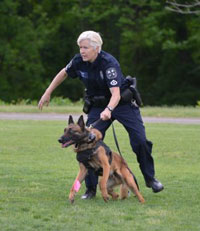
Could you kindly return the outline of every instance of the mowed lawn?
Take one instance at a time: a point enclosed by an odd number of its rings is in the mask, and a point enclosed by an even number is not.
[[[193,231],[200,230],[200,182],[199,178],[200,170],[200,125],[166,124],[146,124],[147,137],[154,143],[153,153],[156,170],[156,177],[164,184],[165,188],[163,192],[156,194],[146,187],[135,156],[131,150],[127,134],[122,126],[115,122],[116,131],[122,154],[137,177],[140,185],[140,189],[146,201],[145,205],[140,204],[132,194],[127,200],[110,201],[106,204],[101,197],[99,190],[95,199],[89,201],[79,199],[85,190],[84,183],[78,193],[72,206],[68,201],[68,193],[78,171],[78,164],[76,160],[76,156],[71,147],[63,150],[57,140],[62,133],[66,123],[62,121],[6,121],[0,120],[0,231],[30,231],[34,230],[69,231],[100,231],[104,230],[109,231],[123,230],[154,231]],[[116,150],[111,128],[109,128],[105,141],[112,149]]]

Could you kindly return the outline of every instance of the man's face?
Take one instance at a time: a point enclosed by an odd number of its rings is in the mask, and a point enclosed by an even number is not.
[[[86,39],[84,40],[82,40],[79,45],[81,57],[82,57],[83,61],[94,62],[98,55],[98,46],[96,49],[90,45],[89,41]]]

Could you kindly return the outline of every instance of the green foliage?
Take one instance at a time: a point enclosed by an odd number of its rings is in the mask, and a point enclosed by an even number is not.
[[[78,106],[82,106],[83,104],[83,102],[81,98],[79,101],[74,102],[68,98],[58,97],[53,97],[50,102],[51,106],[74,106],[74,105]],[[25,99],[18,99],[17,101],[13,100],[9,103],[6,102],[2,100],[0,100],[0,105],[7,105],[8,107],[12,105],[16,105],[20,107],[21,106],[30,105],[34,106],[38,105],[38,101],[37,100]]]
[[[0,98],[7,101],[16,100],[19,98],[34,98],[38,96],[38,92],[41,91],[41,77],[44,71],[41,61],[40,54],[41,40],[43,36],[39,35],[42,34],[36,29],[35,29],[30,17],[26,16],[26,12],[23,12],[23,3],[18,2],[9,0],[9,1],[3,0],[0,4],[0,22],[1,20],[0,29],[1,33],[0,38],[0,76],[1,74],[0,83]]]
[[[2,100],[0,100],[0,105],[2,106],[3,105],[7,105],[7,103]]]
[[[156,175],[166,188],[163,192],[156,194],[146,187],[135,156],[131,151],[127,134],[124,128],[118,124],[115,126],[123,155],[139,182],[141,192],[147,201],[142,206],[132,194],[127,200],[104,202],[98,189],[96,199],[85,201],[80,198],[85,189],[84,182],[77,194],[73,206],[68,201],[68,193],[77,174],[78,168],[75,154],[71,148],[62,149],[57,141],[58,137],[62,134],[66,121],[0,121],[0,177],[1,181],[0,188],[0,218],[1,230],[7,231],[12,230],[19,231],[23,230],[36,231],[42,231],[46,230],[53,231],[75,231],[79,230],[86,231],[90,230],[99,231],[118,231],[123,230],[132,231],[179,230],[184,231],[200,229],[199,220],[200,205],[199,200],[199,187],[200,147],[199,138],[200,126],[192,125],[146,124],[147,137],[154,142],[154,156],[156,168]],[[116,150],[112,134],[112,130],[108,130],[106,137],[106,142],[112,149]],[[8,145],[8,137],[11,142]]]
[[[183,15],[165,10],[165,1],[149,0],[140,1],[132,0],[125,1],[119,0],[94,0],[90,1],[64,0],[25,1],[1,0],[0,6],[0,99],[8,102],[24,99],[38,100],[57,72],[66,65],[78,50],[76,40],[81,31],[93,29],[100,32],[104,41],[103,49],[113,54],[120,62],[124,74],[136,76],[138,80],[138,87],[146,105],[195,105],[200,96],[199,88],[200,84],[199,74],[200,68],[200,15]],[[67,79],[53,94],[76,101],[83,97],[84,88],[80,81]]]
[[[200,63],[198,57],[193,55],[194,50],[191,48],[195,46],[199,55],[199,48],[192,42],[193,38],[197,43],[197,39],[196,35],[200,32],[196,32],[192,29],[194,22],[199,22],[199,18],[197,17],[179,15],[165,11],[163,1],[151,1],[151,5],[144,0],[138,11],[138,15],[134,17],[134,6],[125,12],[127,13],[121,21],[124,31],[123,35],[125,39],[125,43],[122,42],[122,46],[121,50],[123,59],[122,62],[125,66],[128,60],[129,67],[127,69],[127,73],[132,67],[132,72],[138,77],[139,87],[141,91],[143,98],[145,104],[168,105],[180,104],[185,105],[195,105],[200,93],[198,89],[200,82],[198,75],[199,65]],[[196,23],[196,30],[199,26]],[[195,50],[195,55],[198,53]]]
[[[72,102],[69,98],[57,97],[53,97],[55,98],[52,98],[51,102],[51,106],[70,106],[77,105],[75,106],[81,105],[83,104],[82,100],[76,102]]]

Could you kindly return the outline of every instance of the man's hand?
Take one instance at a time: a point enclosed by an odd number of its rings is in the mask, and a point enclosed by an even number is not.
[[[111,112],[108,108],[104,108],[106,109],[100,114],[100,118],[103,120],[107,120],[111,118]]]
[[[106,108],[102,112],[100,115],[100,118],[103,120],[107,120],[111,119],[111,114],[114,109],[118,104],[120,100],[120,88],[118,87],[112,87],[111,89],[110,87],[111,96],[110,101]]]
[[[43,96],[41,98],[38,104],[38,107],[41,111],[44,105],[48,106],[48,103],[49,105],[51,95],[49,93],[45,92]]]

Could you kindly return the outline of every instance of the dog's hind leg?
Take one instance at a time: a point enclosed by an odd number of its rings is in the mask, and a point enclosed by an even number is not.
[[[126,184],[121,184],[120,189],[120,199],[122,199],[122,200],[127,198],[128,196],[128,188]]]
[[[108,189],[108,194],[111,195],[113,200],[114,200],[118,199],[119,195],[115,192],[114,192],[113,188],[108,188],[107,191]]]
[[[123,177],[125,182],[129,188],[136,196],[141,203],[144,203],[145,201],[142,195],[139,191],[136,183],[132,175],[129,170],[125,167],[124,166],[121,170],[121,173]]]
[[[116,185],[118,185],[117,180],[116,182],[116,177],[114,175],[110,175],[108,180],[107,183],[107,190],[109,195],[111,195],[113,200],[116,200],[119,196],[118,194],[113,191],[115,190],[113,190]]]

